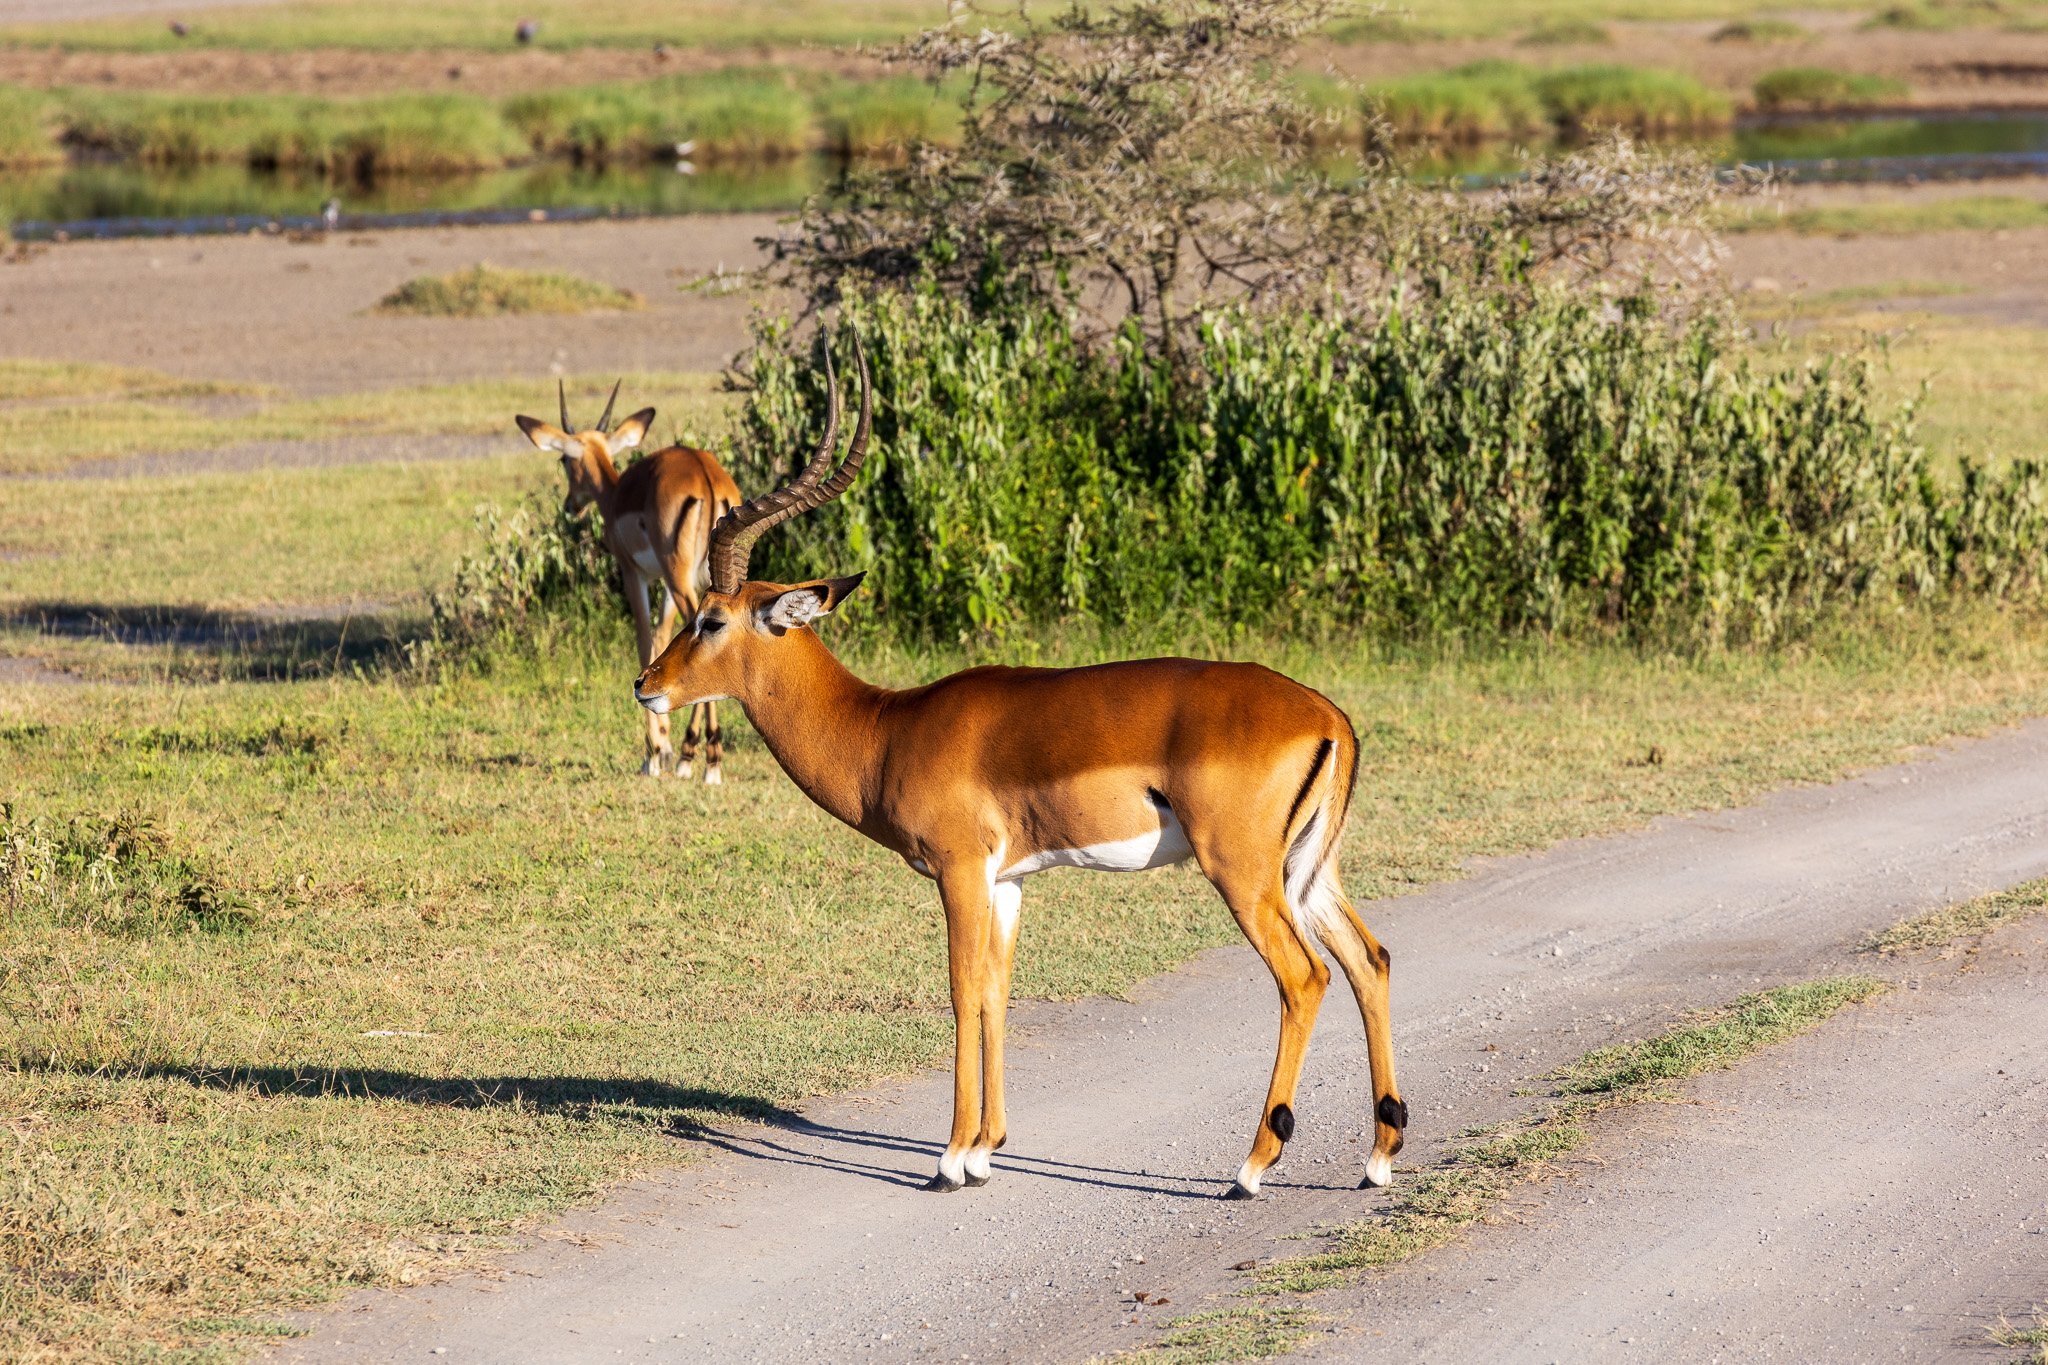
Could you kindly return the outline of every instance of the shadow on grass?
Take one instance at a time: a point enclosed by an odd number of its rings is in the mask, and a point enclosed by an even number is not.
[[[593,1119],[608,1110],[637,1110],[661,1118],[669,1135],[752,1161],[798,1166],[922,1190],[935,1168],[943,1143],[896,1134],[819,1122],[762,1097],[643,1079],[553,1076],[438,1077],[384,1069],[259,1066],[223,1068],[159,1065],[121,1072],[122,1078],[176,1080],[202,1088],[267,1096],[358,1098],[467,1109],[521,1108],[570,1118]],[[1067,1162],[1006,1150],[996,1155],[997,1173],[1184,1199],[1210,1200],[1227,1187],[1228,1180]],[[17,1060],[23,1070],[92,1072],[92,1066]],[[744,1129],[718,1123],[721,1118],[761,1125]]]
[[[170,604],[114,606],[76,601],[32,601],[0,607],[0,629],[15,629],[60,639],[97,642],[164,652],[161,661],[174,666],[191,663],[216,676],[257,681],[285,681],[340,672],[387,669],[403,660],[405,645],[424,631],[424,619],[399,617],[385,603],[241,610]]]

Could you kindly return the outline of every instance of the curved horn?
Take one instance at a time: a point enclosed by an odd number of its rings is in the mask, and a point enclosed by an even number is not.
[[[622,381],[622,378],[617,381],[608,399],[605,409],[599,419],[595,429],[601,434],[609,434],[611,417]]]
[[[854,344],[861,381],[861,413],[858,427],[844,462],[822,486],[818,481],[830,464],[840,418],[839,398],[831,370],[829,344],[825,352],[828,412],[826,431],[805,469],[783,488],[750,500],[726,514],[713,529],[708,557],[713,590],[728,594],[736,592],[745,580],[751,546],[766,530],[837,497],[851,484],[865,458],[872,413],[871,376],[857,335]]]
[[[570,420],[566,403],[566,393],[564,381],[558,376],[558,395],[560,407],[560,426],[562,431],[569,434],[573,434],[575,430]]]

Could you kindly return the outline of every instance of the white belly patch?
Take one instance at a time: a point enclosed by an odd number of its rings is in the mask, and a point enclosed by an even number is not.
[[[659,585],[663,582],[661,564],[651,547],[643,545],[633,551],[632,558],[634,565],[648,582]]]
[[[1178,863],[1191,856],[1193,851],[1180,822],[1169,806],[1157,805],[1161,823],[1156,830],[1117,840],[1076,848],[1046,850],[1028,856],[1000,871],[997,879],[1008,881],[1057,866],[1123,872],[1146,870]]]

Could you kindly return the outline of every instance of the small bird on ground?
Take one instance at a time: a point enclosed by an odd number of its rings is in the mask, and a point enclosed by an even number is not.
[[[519,20],[515,28],[515,37],[517,42],[522,45],[527,45],[531,44],[539,32],[540,26],[538,21],[530,18],[524,18]]]
[[[321,216],[324,228],[329,231],[334,230],[339,224],[341,213],[341,206],[338,198],[330,198],[324,204],[321,211]]]
[[[190,31],[189,26],[182,21],[174,19],[170,21],[168,26],[171,33],[181,39],[189,36]]]

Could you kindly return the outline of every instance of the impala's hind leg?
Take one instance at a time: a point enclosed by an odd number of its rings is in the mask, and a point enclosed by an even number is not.
[[[1212,874],[1242,930],[1271,971],[1281,998],[1281,1026],[1275,1065],[1250,1152],[1225,1198],[1248,1199],[1256,1195],[1264,1172],[1278,1159],[1295,1126],[1292,1103],[1319,1006],[1329,981],[1329,971],[1319,956],[1306,948],[1290,919],[1277,861],[1253,886],[1219,880]]]
[[[718,719],[715,700],[704,703],[707,722],[707,747],[705,783],[710,786],[722,784],[722,732]]]
[[[1390,958],[1332,881],[1329,902],[1339,913],[1324,916],[1317,924],[1318,935],[1339,962],[1357,999],[1366,1032],[1374,1096],[1374,1146],[1367,1162],[1364,1186],[1385,1187],[1392,1179],[1392,1160],[1402,1146],[1409,1113],[1395,1082],[1389,1005]]]

